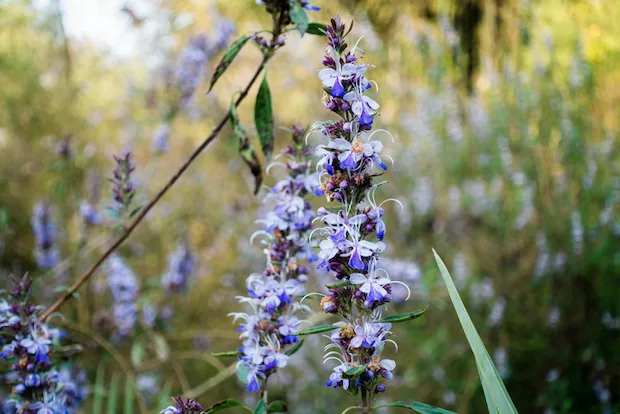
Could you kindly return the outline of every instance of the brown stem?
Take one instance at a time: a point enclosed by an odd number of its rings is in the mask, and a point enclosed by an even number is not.
[[[159,192],[139,213],[134,220],[115,241],[89,269],[79,277],[77,281],[51,306],[40,316],[39,320],[43,321],[53,313],[57,311],[65,302],[69,300],[78,289],[85,284],[88,280],[101,265],[129,236],[143,220],[150,211],[177,181],[193,162],[218,135],[221,130],[229,120],[230,113],[227,112],[210,134],[192,154],[189,158],[179,169]],[[236,106],[240,104],[247,95],[273,53],[267,53],[258,67],[254,75],[246,87],[241,93],[235,103]]]

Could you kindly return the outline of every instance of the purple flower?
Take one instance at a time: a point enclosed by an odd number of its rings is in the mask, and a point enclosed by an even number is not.
[[[336,61],[336,69],[328,68],[324,69],[319,72],[319,77],[326,88],[331,88],[331,96],[342,98],[345,94],[345,90],[342,84],[342,81],[348,81],[355,75],[356,69],[355,64],[347,63],[341,66],[340,65],[339,61]]]
[[[190,251],[186,243],[182,241],[173,253],[168,256],[168,271],[162,275],[161,280],[162,284],[167,292],[170,294],[183,294],[187,293],[191,276],[196,266],[196,255]]]
[[[375,203],[375,191],[379,184],[373,184],[373,179],[388,168],[382,159],[383,144],[373,139],[372,126],[379,104],[364,94],[372,84],[365,76],[370,65],[358,63],[358,44],[349,50],[345,39],[346,27],[337,16],[326,27],[328,43],[327,52],[322,62],[325,67],[318,75],[327,93],[323,99],[325,106],[342,117],[340,121],[315,122],[312,131],[320,131],[328,142],[318,146],[315,152],[319,159],[317,166],[322,189],[328,201],[337,203],[330,211],[320,208],[316,213],[325,227],[318,229],[319,267],[326,266],[335,278],[346,282],[328,287],[328,292],[320,302],[324,312],[341,315],[344,320],[336,325],[338,329],[332,333],[324,360],[334,360],[338,363],[325,385],[349,390],[351,394],[372,396],[387,389],[382,381],[391,379],[395,363],[391,360],[382,360],[381,355],[386,343],[394,341],[387,339],[391,325],[378,322],[382,319],[382,305],[391,301],[393,283],[388,276],[378,277],[377,263],[386,247],[382,241],[386,231],[383,208]],[[352,369],[355,373],[360,366],[365,368],[358,377],[344,378],[343,373]],[[373,401],[365,401],[362,406],[373,405]]]
[[[360,82],[353,90],[344,95],[343,99],[351,104],[351,110],[358,118],[359,124],[362,126],[368,127],[372,126],[373,120],[373,116],[379,107],[379,104],[369,97],[362,94],[367,88]]]
[[[370,309],[376,303],[382,304],[389,293],[382,287],[390,283],[390,279],[386,277],[379,277],[376,271],[370,271],[366,277],[360,273],[355,273],[350,276],[350,282],[356,285],[360,285],[359,290],[366,294],[365,306]]]
[[[299,341],[294,334],[302,321],[294,313],[300,309],[309,310],[297,301],[305,292],[303,284],[307,279],[308,270],[300,261],[311,259],[313,255],[308,244],[309,234],[315,214],[305,197],[318,191],[318,174],[309,172],[311,165],[309,158],[312,153],[304,143],[305,130],[298,127],[292,127],[294,146],[290,146],[276,158],[287,159],[283,162],[278,161],[277,165],[284,166],[288,174],[273,187],[265,199],[270,205],[270,210],[265,220],[258,220],[267,228],[254,234],[266,236],[264,241],[267,263],[263,273],[249,275],[246,282],[247,296],[238,297],[239,301],[251,305],[252,313],[233,313],[234,320],[242,319],[244,323],[237,329],[243,342],[240,352],[238,369],[246,370],[247,390],[253,392],[261,390],[261,382],[266,380],[272,373],[286,366],[288,359],[284,348]]]
[[[104,263],[104,268],[107,274],[109,287],[114,301],[112,307],[114,317],[117,329],[117,334],[121,337],[128,335],[133,329],[137,321],[137,314],[138,310],[137,301],[140,287],[138,279],[133,272],[118,255],[114,254]]]
[[[359,325],[354,328],[355,336],[351,341],[351,348],[358,348],[363,347],[369,349],[375,347],[380,341],[379,333],[383,327],[379,324],[364,323],[363,325]]]
[[[377,242],[375,243],[364,240],[360,240],[347,240],[343,243],[350,251],[341,255],[344,257],[350,257],[349,261],[349,265],[354,268],[360,270],[364,270],[366,267],[362,259],[370,257],[377,253],[382,253],[385,249],[385,244],[382,242]]]
[[[31,221],[36,243],[35,254],[37,264],[42,270],[50,269],[56,266],[60,259],[59,251],[55,248],[54,243],[56,232],[56,227],[52,220],[51,209],[49,205],[43,202],[38,204],[34,209]]]
[[[334,368],[332,373],[329,378],[329,381],[324,384],[328,387],[338,388],[342,388],[345,390],[349,390],[349,380],[342,377],[343,372],[347,371],[349,367],[345,364],[341,364]]]
[[[28,353],[35,355],[40,354],[46,355],[49,351],[49,346],[52,342],[45,336],[39,336],[36,332],[31,332],[30,336],[20,341],[20,345],[26,349]]]
[[[168,151],[169,147],[170,129],[170,124],[164,123],[159,125],[153,134],[152,141],[152,148],[155,153],[164,153]]]

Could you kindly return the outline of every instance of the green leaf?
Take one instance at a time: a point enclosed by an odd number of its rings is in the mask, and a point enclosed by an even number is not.
[[[326,286],[328,289],[332,289],[344,287],[353,286],[353,284],[348,281],[345,281],[330,285],[326,285]]]
[[[237,407],[242,408],[249,412],[252,412],[252,410],[244,405],[240,402],[234,399],[227,399],[217,403],[209,409],[205,411],[205,414],[209,414],[214,413],[225,410],[229,408],[235,408]]]
[[[259,139],[263,152],[268,160],[270,159],[274,146],[275,139],[274,130],[273,111],[271,95],[267,79],[267,75],[265,75],[259,89],[256,100],[254,111],[255,122]]]
[[[267,414],[267,393],[265,393],[262,399],[260,399],[254,409],[253,414]]]
[[[172,385],[172,381],[167,381],[162,388],[159,399],[158,406],[163,408],[169,405],[170,405]]]
[[[269,413],[284,413],[288,412],[288,408],[286,403],[282,401],[275,401],[271,403],[270,403],[267,409],[268,414]]]
[[[125,382],[124,408],[123,414],[132,414],[134,405],[134,388],[132,382],[127,378]]]
[[[416,310],[416,311],[408,313],[390,316],[382,319],[377,322],[379,323],[397,323],[412,320],[417,318],[426,312],[426,308],[424,309]]]
[[[117,414],[118,396],[119,373],[114,373],[112,376],[111,381],[109,385],[109,390],[107,398],[107,414]]]
[[[368,365],[366,364],[355,367],[349,369],[343,373],[342,374],[343,377],[351,379],[354,379],[358,377],[363,374],[366,370]]]
[[[313,22],[312,22],[308,24],[308,29],[307,27],[306,33],[319,36],[326,36],[326,25],[321,23]]]
[[[131,357],[131,361],[134,367],[139,366],[142,362],[144,358],[145,352],[144,353],[144,348],[141,341],[135,341],[132,346],[130,355]]]
[[[103,363],[99,363],[97,370],[94,388],[92,392],[93,397],[92,398],[93,403],[92,408],[92,414],[101,414],[103,410],[104,385],[105,375],[105,371]]]
[[[406,408],[410,410],[415,411],[422,414],[455,414],[454,412],[419,402],[415,402],[409,405],[401,401],[391,403],[379,405],[373,408],[375,409],[385,407],[395,407]]]
[[[316,326],[301,330],[296,332],[295,335],[298,336],[308,335],[320,333],[330,331],[337,329],[338,329],[338,326],[330,325],[319,325],[321,326]]]
[[[299,31],[302,36],[307,32],[309,25],[308,18],[306,12],[300,2],[295,2],[292,6],[290,13],[290,17],[292,21],[295,25],[297,30]]]
[[[62,285],[55,288],[54,287],[54,292],[59,293],[67,293],[70,289],[70,287],[66,285]],[[72,296],[79,300],[80,297],[79,292],[76,291],[72,293]]]
[[[104,210],[105,213],[116,218],[120,218],[121,217],[120,212],[115,209],[111,207],[106,207]]]
[[[458,317],[474,355],[475,359],[490,413],[503,413],[509,414],[518,412],[511,399],[500,376],[481,339],[461,299],[457,289],[444,263],[433,248],[434,256]]]
[[[143,208],[143,206],[139,206],[132,210],[128,217],[129,218],[131,219],[132,218]]]
[[[236,369],[236,375],[240,382],[247,384],[247,376],[249,372],[249,370],[245,365],[244,363],[238,363]]]
[[[154,334],[153,337],[155,349],[157,356],[160,361],[167,361],[170,354],[170,349],[168,344],[165,338],[160,334]]]
[[[295,345],[284,353],[288,356],[290,356],[294,354],[303,346],[304,341],[303,339],[299,341],[298,341]]]
[[[243,160],[246,162],[255,178],[255,188],[254,193],[257,194],[263,179],[262,172],[262,168],[257,158],[256,153],[249,140],[246,132],[240,122],[236,111],[236,107],[233,100],[230,110],[230,119],[234,133],[239,142],[239,152]]]
[[[228,351],[224,352],[212,353],[213,356],[220,357],[236,357],[241,355],[241,353],[240,352],[235,350],[236,351]]]
[[[226,50],[222,59],[216,68],[214,73],[210,82],[209,93],[217,81],[224,73],[238,54],[245,44],[250,40],[250,36],[245,36],[238,39]]]

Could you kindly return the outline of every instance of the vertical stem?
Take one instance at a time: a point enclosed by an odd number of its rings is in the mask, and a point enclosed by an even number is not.
[[[269,376],[267,375],[265,379],[262,383],[259,396],[259,401],[262,400],[264,400],[265,405],[264,403],[265,409],[266,409],[268,405],[267,394],[267,384]]]
[[[361,392],[361,402],[360,407],[362,411],[362,414],[370,414],[371,410],[369,398],[368,393],[366,389],[362,387]]]

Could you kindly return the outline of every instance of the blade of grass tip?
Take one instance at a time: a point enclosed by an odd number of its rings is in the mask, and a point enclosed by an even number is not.
[[[486,388],[485,396],[489,407],[493,407],[490,413],[518,413],[495,367],[491,358],[468,313],[453,282],[449,272],[444,263],[433,248],[434,257],[446,286],[459,320],[476,360],[480,377],[483,384],[483,391]],[[490,396],[491,401],[487,400]]]
[[[162,409],[170,405],[171,401],[171,396],[170,398],[172,387],[172,382],[168,381],[164,384],[164,385],[160,394],[160,396],[158,406]]]
[[[103,407],[104,387],[105,373],[105,369],[103,363],[100,363],[97,369],[96,376],[95,384],[93,392],[93,399],[92,414],[102,414]]]
[[[125,382],[124,408],[123,414],[133,414],[134,402],[134,389],[132,382],[127,378]]]
[[[115,372],[112,376],[108,393],[107,404],[107,414],[117,414],[118,396],[118,392],[119,374]]]

